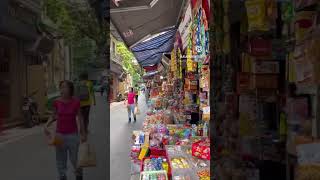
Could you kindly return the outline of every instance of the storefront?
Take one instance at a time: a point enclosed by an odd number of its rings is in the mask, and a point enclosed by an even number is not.
[[[209,36],[208,17],[205,12],[206,7],[208,3],[200,1],[193,6],[191,2],[186,3],[180,24],[174,34],[172,43],[173,45],[171,52],[169,61],[157,64],[144,67],[147,73],[144,77],[150,90],[148,102],[149,109],[141,130],[133,132],[133,137],[131,153],[132,174],[139,174],[141,179],[148,179],[152,178],[157,179],[210,179],[210,146],[209,131],[210,109],[209,96],[210,92],[209,85],[210,80],[209,61]],[[166,33],[164,33],[163,37],[157,38],[162,41],[169,42],[172,40],[164,40]],[[167,55],[163,55],[161,62],[165,59],[167,59]],[[169,46],[159,48],[162,50]],[[145,58],[145,53],[140,56]],[[143,62],[147,64],[147,59]],[[153,39],[149,41],[157,41]]]
[[[267,180],[272,179],[302,179],[319,178],[315,172],[319,170],[316,160],[308,157],[315,157],[318,152],[314,147],[318,145],[315,141],[318,137],[318,80],[318,54],[315,50],[318,45],[318,39],[319,25],[316,17],[319,12],[316,1],[265,1],[261,0],[239,1],[220,1],[214,2],[212,31],[214,35],[211,42],[215,45],[213,52],[214,56],[212,73],[214,78],[212,86],[214,92],[213,96],[214,124],[214,134],[217,159],[213,163],[217,164],[214,174],[220,179],[226,179],[230,178]]]
[[[34,89],[31,82],[35,82],[30,78],[29,66],[38,65],[42,66],[43,55],[47,54],[53,48],[53,41],[45,37],[39,33],[39,29],[37,29],[37,24],[40,19],[40,5],[35,2],[28,3],[24,6],[16,2],[5,0],[0,2],[1,12],[0,24],[0,53],[1,75],[0,80],[1,87],[0,104],[6,106],[5,119],[4,123],[7,125],[17,124],[21,122],[22,117],[21,110],[22,98]],[[39,92],[39,98],[45,95],[45,83],[43,79],[43,87]],[[46,103],[40,102],[39,106],[44,107]]]

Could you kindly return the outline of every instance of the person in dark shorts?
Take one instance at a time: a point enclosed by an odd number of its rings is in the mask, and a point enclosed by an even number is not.
[[[138,104],[139,90],[139,88],[137,84],[135,87],[135,103]]]
[[[81,102],[81,111],[84,121],[85,132],[88,133],[89,119],[89,117],[91,106],[96,104],[95,96],[94,92],[93,85],[92,81],[88,80],[88,74],[86,73],[82,73],[80,76],[80,86],[83,86],[87,88],[87,92],[85,92],[85,90],[77,94]]]

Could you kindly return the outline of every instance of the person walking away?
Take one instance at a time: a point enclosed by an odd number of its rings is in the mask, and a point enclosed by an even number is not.
[[[74,91],[74,86],[72,82],[68,81],[64,81],[60,83],[60,87],[61,97],[55,100],[53,104],[54,106],[53,114],[50,118],[45,126],[45,134],[49,137],[53,137],[56,143],[52,143],[55,145],[56,153],[56,164],[60,180],[67,180],[67,163],[69,158],[75,171],[76,180],[83,180],[83,170],[80,168],[78,168],[78,152],[80,141],[85,143],[87,136],[85,132],[83,119],[82,114],[80,111],[80,99],[73,97]],[[55,135],[52,135],[49,130],[49,126],[57,120]],[[57,143],[57,139],[59,139],[60,143]]]
[[[103,80],[102,87],[103,91],[102,95],[105,91],[107,94],[107,80]]]
[[[94,92],[93,85],[92,81],[89,81],[88,78],[88,74],[86,73],[84,73],[80,75],[80,81],[77,87],[77,95],[80,100],[81,104],[81,112],[84,119],[84,122],[85,132],[88,133],[89,120],[90,110],[92,105],[96,105],[96,101]]]
[[[139,88],[136,84],[135,89],[135,102],[137,106],[138,104],[139,92]]]
[[[131,114],[133,114],[134,120],[135,123],[136,121],[136,116],[134,112],[135,108],[135,95],[134,88],[130,88],[130,90],[127,95],[126,101],[125,102],[127,103],[128,113],[129,123],[131,123]]]

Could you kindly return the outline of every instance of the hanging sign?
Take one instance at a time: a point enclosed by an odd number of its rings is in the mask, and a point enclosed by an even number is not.
[[[185,14],[180,24],[178,29],[180,33],[182,42],[183,49],[185,49],[186,48],[188,44],[188,40],[190,35],[190,31],[192,24],[192,11],[191,4],[188,5],[190,6],[188,6]]]

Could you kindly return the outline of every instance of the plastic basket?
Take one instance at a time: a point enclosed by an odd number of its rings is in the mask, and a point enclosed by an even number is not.
[[[164,171],[145,171],[140,173],[140,180],[143,180],[143,176],[148,175],[163,174],[165,175],[166,180],[168,180],[168,176],[166,172],[167,171],[162,170]]]
[[[162,157],[167,159],[169,168],[168,167],[168,172],[167,176],[168,176],[170,180],[171,178],[170,179],[171,175],[171,165],[167,156],[161,156],[151,155],[153,156],[143,158],[142,162],[141,160],[141,164],[140,171],[143,172],[150,172],[148,171],[144,171],[144,161],[147,159],[157,158]]]

